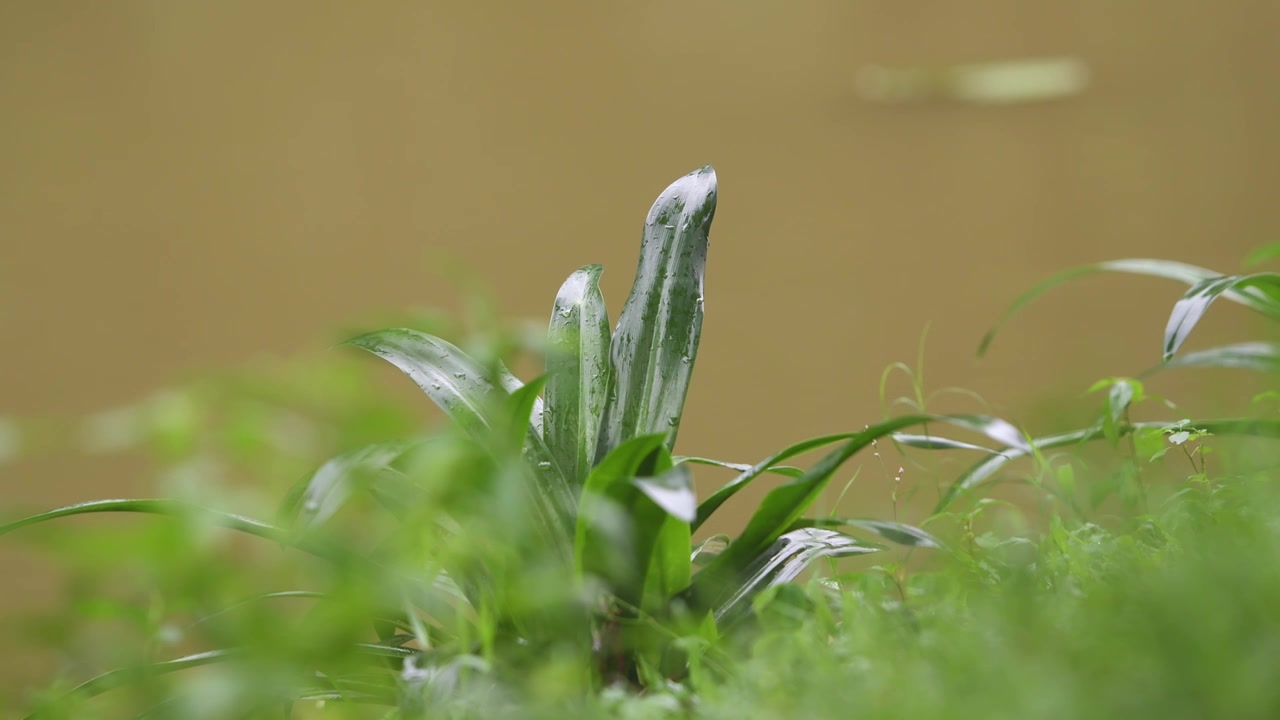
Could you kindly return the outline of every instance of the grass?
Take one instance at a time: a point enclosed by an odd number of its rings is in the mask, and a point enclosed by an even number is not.
[[[1097,271],[1157,275],[1190,286],[1172,308],[1159,365],[1139,377],[1104,378],[1091,390],[1103,398],[1096,422],[1071,432],[1039,437],[993,416],[930,414],[921,365],[891,367],[909,377],[912,396],[884,403],[886,418],[874,426],[799,442],[748,466],[673,453],[703,321],[703,279],[717,193],[715,172],[706,166],[672,183],[646,217],[636,282],[611,332],[595,264],[572,273],[555,298],[545,344],[547,374],[524,383],[508,371],[501,352],[473,354],[440,337],[410,328],[375,331],[348,342],[401,369],[452,421],[446,428],[415,434],[401,416],[365,399],[356,373],[338,372],[300,390],[296,379],[186,395],[129,415],[130,431],[188,470],[228,453],[273,479],[329,446],[343,450],[302,474],[270,513],[248,499],[232,512],[219,484],[175,484],[175,497],[93,501],[16,519],[0,531],[31,533],[74,570],[67,601],[32,626],[39,645],[59,650],[66,665],[49,687],[20,700],[34,717],[744,717],[864,715],[948,717],[1096,715],[1275,716],[1277,693],[1269,679],[1279,648],[1272,445],[1280,424],[1261,397],[1246,417],[1133,421],[1134,407],[1168,407],[1147,393],[1144,378],[1170,367],[1222,366],[1274,373],[1280,352],[1271,342],[1250,342],[1181,354],[1181,346],[1212,303],[1221,298],[1280,320],[1280,275],[1260,272],[1232,276],[1167,260],[1120,260],[1069,271],[1032,288],[997,325],[1057,283]],[[927,522],[914,527],[894,518],[842,517],[814,511],[833,477],[856,455],[892,446],[909,453],[978,452],[982,458],[944,487]],[[772,486],[735,534],[703,538],[699,530],[734,494],[759,481]],[[54,531],[48,520],[120,512],[153,515],[152,522]],[[701,465],[729,468],[733,479],[698,499],[691,475]],[[279,428],[281,398],[313,405]],[[1079,454],[1090,443],[1107,449],[1109,464],[1086,466]],[[1029,493],[1019,505],[999,499],[997,483],[1017,484]],[[213,414],[226,424],[212,452]]]

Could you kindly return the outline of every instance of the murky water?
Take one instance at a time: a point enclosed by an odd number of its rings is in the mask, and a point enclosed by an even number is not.
[[[1179,289],[1158,281],[1101,277],[1051,295],[1009,327],[984,361],[972,357],[977,340],[1004,305],[1033,280],[1073,264],[1126,255],[1173,257],[1230,271],[1249,248],[1280,237],[1274,190],[1280,180],[1279,4],[1182,0],[964,3],[807,0],[788,2],[513,3],[462,1],[383,4],[13,2],[0,7],[0,412],[66,414],[112,406],[191,371],[270,354],[323,351],[335,325],[408,305],[456,305],[460,290],[440,277],[459,262],[493,285],[503,313],[543,318],[563,277],[584,263],[605,263],[605,291],[615,318],[629,286],[648,203],[671,179],[710,161],[722,182],[707,278],[707,320],[680,444],[683,450],[747,461],[803,436],[858,428],[876,418],[878,373],[892,360],[912,361],[919,335],[930,322],[927,383],[971,387],[1011,414],[1027,416],[1051,397],[1076,394],[1097,377],[1136,372],[1157,360],[1163,317]],[[1080,58],[1090,69],[1090,86],[1079,95],[1039,104],[981,106],[948,101],[884,106],[855,95],[855,78],[865,65],[941,65],[1044,56]],[[43,505],[136,489],[126,466],[68,460],[18,472],[0,469],[5,504]],[[1247,315],[1228,308],[1198,331],[1192,342],[1244,338]],[[29,573],[35,566],[7,549],[0,557]],[[47,582],[32,578],[18,592],[47,592]]]

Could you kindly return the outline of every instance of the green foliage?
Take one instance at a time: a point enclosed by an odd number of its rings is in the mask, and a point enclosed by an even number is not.
[[[1274,274],[1226,275],[1166,260],[1122,260],[1069,271],[1032,288],[997,325],[1053,285],[1094,272],[1128,272],[1176,279],[1191,287],[1174,305],[1165,335],[1162,365],[1138,376],[1102,379],[1088,391],[1106,394],[1091,426],[1037,438],[996,417],[932,414],[923,381],[923,338],[916,368],[894,363],[880,379],[884,421],[853,431],[803,440],[750,465],[672,454],[701,334],[707,246],[717,198],[716,175],[708,165],[677,180],[658,197],[645,220],[638,274],[612,333],[595,264],[572,272],[555,298],[546,338],[546,374],[525,384],[508,370],[500,353],[469,351],[422,330],[396,327],[349,340],[405,373],[450,420],[446,429],[416,436],[399,425],[370,437],[355,433],[285,492],[272,525],[187,498],[91,501],[0,524],[0,535],[62,517],[125,512],[157,515],[153,529],[100,532],[111,543],[81,541],[92,582],[72,596],[101,617],[125,619],[119,636],[70,673],[117,664],[121,668],[33,698],[39,717],[77,717],[109,708],[146,717],[282,717],[320,705],[359,717],[729,717],[866,713],[928,716],[1133,714],[1112,675],[1146,663],[1133,697],[1176,711],[1153,687],[1183,681],[1185,706],[1237,717],[1280,700],[1261,672],[1207,645],[1215,635],[1176,624],[1177,614],[1238,610],[1212,632],[1245,643],[1244,618],[1267,631],[1248,650],[1265,666],[1280,645],[1274,614],[1280,581],[1212,563],[1214,555],[1280,550],[1278,531],[1262,518],[1277,500],[1259,472],[1230,478],[1205,462],[1217,437],[1280,437],[1274,416],[1134,421],[1134,407],[1165,403],[1148,390],[1149,379],[1159,368],[1218,366],[1274,371],[1280,351],[1258,341],[1178,354],[1193,327],[1220,296],[1280,319],[1279,285]],[[927,530],[897,520],[901,468],[893,481],[894,519],[814,514],[814,507],[842,467],[883,440],[905,451],[979,451],[984,457],[941,490]],[[779,477],[737,533],[693,539],[726,502],[767,474]],[[171,403],[158,424],[159,449],[179,455],[204,441],[203,412]],[[1239,674],[1231,686],[1252,695],[1235,701],[1164,657],[1170,651],[1200,653]],[[1038,490],[1038,518],[1024,518],[1015,504],[976,493],[994,487],[1020,459],[1032,462],[1018,480]],[[1092,472],[1064,452],[1103,438],[1124,464],[1110,476]],[[1158,498],[1149,475],[1173,453],[1191,465],[1174,493]],[[699,503],[692,480],[695,465],[732,469],[737,475]],[[887,382],[896,369],[911,381],[911,397],[888,402]],[[1130,512],[1113,528],[1097,517],[1114,494]],[[1226,578],[1257,596],[1204,588],[1202,578]],[[936,435],[940,427],[973,433],[994,446]],[[783,464],[821,449],[827,453],[807,468]],[[230,533],[251,539],[228,564]],[[259,433],[253,425],[236,436],[249,445]],[[45,536],[56,547],[83,535]],[[1007,687],[1020,676],[1038,691]],[[913,413],[888,416],[897,403]]]

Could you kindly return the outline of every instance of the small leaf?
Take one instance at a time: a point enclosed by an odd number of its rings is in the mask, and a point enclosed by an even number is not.
[[[920,449],[941,450],[974,450],[994,454],[1000,454],[1000,451],[974,444],[932,435],[923,435],[900,433],[896,433],[891,436],[894,441],[906,446]]]
[[[1193,286],[1210,279],[1221,277],[1221,273],[1201,267],[1178,262],[1154,259],[1123,259],[1103,262],[1071,269],[1053,276],[1036,285],[1015,300],[983,338],[978,349],[978,356],[985,354],[995,336],[1006,323],[1025,306],[1048,290],[1074,279],[1096,273],[1113,272],[1152,276],[1174,280]],[[1280,302],[1256,288],[1242,287],[1225,291],[1222,297],[1273,317],[1280,316]]]
[[[1243,262],[1246,267],[1254,266],[1266,261],[1280,256],[1280,243],[1272,243],[1256,249],[1249,254]]]
[[[406,440],[370,445],[331,459],[312,474],[302,479],[292,487],[277,512],[277,523],[285,527],[308,528],[322,523],[337,511],[350,495],[353,483],[364,477],[376,475],[387,469],[392,462],[420,443]]]
[[[1010,424],[999,419],[968,415],[956,416],[911,415],[885,421],[853,435],[844,445],[829,454],[809,469],[802,477],[777,487],[767,494],[739,536],[695,580],[695,601],[704,607],[712,604],[726,582],[741,573],[745,563],[761,553],[791,527],[819,495],[833,474],[844,462],[879,438],[891,435],[906,427],[932,422],[950,423],[981,432],[1001,441],[1016,441],[1020,449],[1030,450],[1017,430]]]
[[[1097,439],[1104,436],[1101,427],[1096,426],[1086,429],[1035,438],[1030,442],[1035,451],[1024,449],[1012,449],[1000,455],[984,459],[971,467],[949,486],[934,508],[933,515],[941,513],[961,495],[986,482],[1014,460],[1047,450]],[[1242,419],[1196,420],[1196,426],[1214,434],[1280,437],[1280,421]],[[1124,424],[1117,428],[1121,437],[1131,432],[1151,429],[1162,430],[1169,427],[1167,423],[1154,422]]]
[[[655,477],[636,477],[631,481],[640,491],[668,514],[686,523],[691,523],[696,516],[697,502],[691,474],[687,466],[675,466],[673,469]]]
[[[966,415],[943,416],[929,415],[913,415],[884,422],[860,433],[849,433],[818,437],[792,445],[756,464],[723,486],[700,504],[697,517],[692,527],[695,531],[725,502],[766,470],[790,458],[812,450],[839,442],[848,442],[869,434],[867,442],[895,433],[902,428],[936,422],[952,424],[981,433],[1017,448],[1028,447],[1020,431],[1005,421],[990,417]]]
[[[599,281],[603,268],[599,265],[588,265],[574,272],[561,287],[554,303],[548,335],[545,436],[552,454],[570,479],[577,485],[582,485],[596,458],[596,446],[611,380],[609,324],[604,299],[599,287]]]
[[[1247,289],[1259,292],[1271,303],[1266,312],[1275,317],[1277,304],[1272,295],[1265,293],[1265,287],[1274,290],[1280,286],[1280,274],[1270,273],[1258,273],[1244,276],[1222,276],[1206,279],[1193,286],[1174,306],[1165,329],[1163,359],[1167,361],[1174,356],[1213,301],[1229,292]]]
[[[725,534],[717,534],[707,539],[695,547],[691,554],[691,558],[692,564],[700,567],[705,565],[726,549],[730,542],[730,537]]]
[[[1144,376],[1163,369],[1182,367],[1214,367],[1247,369],[1267,373],[1280,373],[1280,344],[1268,342],[1245,342],[1181,354],[1144,372]]]
[[[746,472],[751,470],[753,466],[743,463],[736,463],[695,456],[675,456],[674,461],[678,464],[686,462],[724,468],[741,472]],[[780,475],[786,477],[798,477],[803,474],[803,470],[795,467],[778,465],[765,468],[764,472]]]
[[[647,215],[637,275],[611,341],[611,364],[614,381],[606,403],[596,455],[597,461],[626,439],[654,432],[667,433],[667,448],[674,445],[698,348],[703,317],[704,276],[709,232],[716,207],[717,187],[715,171],[708,165],[672,183],[657,199]]]

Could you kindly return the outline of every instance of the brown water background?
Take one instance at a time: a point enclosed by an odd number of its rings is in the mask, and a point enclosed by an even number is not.
[[[459,288],[439,280],[441,268],[458,261],[489,283],[503,315],[542,319],[561,280],[582,263],[601,262],[613,318],[629,287],[647,204],[671,179],[710,161],[720,173],[720,200],[709,261],[706,327],[680,442],[683,451],[751,461],[804,436],[857,428],[878,418],[878,373],[892,360],[912,361],[919,336],[929,322],[928,384],[972,387],[1014,418],[1078,394],[1097,377],[1136,372],[1157,360],[1163,319],[1180,289],[1153,279],[1096,278],[1060,291],[1018,318],[983,361],[973,357],[978,338],[1006,304],[1033,281],[1068,266],[1115,257],[1164,256],[1231,271],[1254,246],[1280,239],[1276,191],[1280,184],[1280,4],[1247,0],[899,1],[864,0],[580,2],[43,2],[0,2],[0,414],[71,416],[117,405],[192,373],[267,356],[326,351],[337,327],[397,307],[458,305]],[[854,77],[866,64],[943,65],[1031,56],[1073,56],[1089,64],[1090,86],[1075,97],[1026,105],[876,104],[854,94]],[[0,507],[37,507],[146,489],[127,460],[58,458],[0,468]],[[26,608],[57,591],[36,560],[10,547],[0,551],[0,609]],[[1198,330],[1193,343],[1245,338],[1248,315],[1225,307]],[[1160,388],[1171,395],[1190,385],[1171,375]]]

